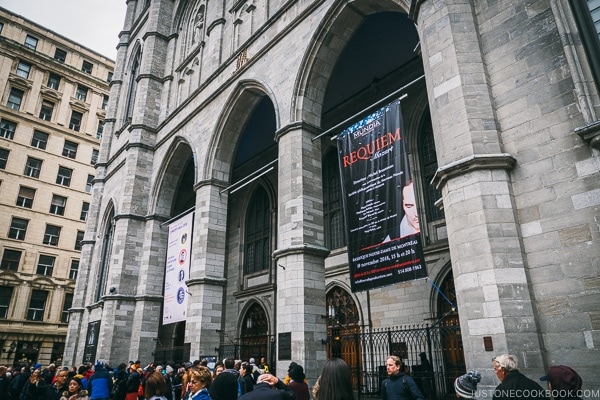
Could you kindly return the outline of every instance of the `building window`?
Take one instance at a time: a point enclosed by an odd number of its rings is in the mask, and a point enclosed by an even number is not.
[[[92,73],[93,65],[92,63],[84,60],[82,64],[82,68],[81,70],[86,73],[90,74]]]
[[[0,169],[5,169],[6,167],[9,154],[10,151],[6,149],[0,148]]]
[[[0,22],[0,34],[2,32],[4,25],[4,23],[2,22]]]
[[[141,52],[139,48],[132,62],[129,77],[129,84],[126,103],[126,107],[125,116],[127,120],[131,120],[133,113],[133,109],[135,100],[135,96],[137,85],[137,79],[139,72],[139,66],[141,62]]]
[[[59,166],[56,182],[57,184],[69,187],[72,175],[72,169],[67,168],[65,167]]]
[[[422,174],[422,178],[421,182],[424,189],[425,204],[424,204],[427,220],[430,222],[444,218],[444,212],[435,205],[438,200],[442,197],[441,191],[437,189],[431,183],[438,168],[434,137],[430,114],[428,109],[424,114],[421,120],[421,124],[418,142]],[[422,227],[424,224],[420,224]]]
[[[49,212],[52,214],[63,216],[65,211],[66,203],[67,199],[66,197],[54,194],[51,203]]]
[[[58,48],[55,49],[54,59],[60,62],[65,62],[67,53],[65,50]]]
[[[96,138],[98,139],[102,139],[104,127],[105,121],[101,120],[99,120],[96,134]]]
[[[108,72],[107,82],[110,83],[111,83],[111,82],[113,78],[113,72],[108,71],[110,72]]]
[[[12,296],[13,289],[12,287],[4,286],[0,286],[0,319],[6,319],[8,316],[8,310]]]
[[[77,234],[74,249],[80,251],[81,251],[82,247],[82,242],[84,238],[84,231],[77,231]]]
[[[86,221],[88,216],[90,203],[86,202],[83,202],[82,205],[80,216],[80,220],[85,221]]]
[[[47,83],[47,87],[56,90],[60,89],[59,88],[61,77],[58,75],[51,73],[50,72]]]
[[[268,269],[271,263],[271,248],[270,244],[271,238],[271,221],[270,204],[266,190],[260,186],[253,195],[247,209],[246,221],[245,228],[246,232],[245,237],[245,251],[244,274],[250,274]]]
[[[590,68],[594,77],[596,85],[600,91],[600,7],[597,1],[593,0],[571,0],[570,2],[580,33],[581,40],[590,63]]]
[[[36,274],[41,275],[52,276],[55,261],[55,257],[46,255],[40,255],[39,258],[37,267]]]
[[[61,227],[56,226],[47,224],[43,240],[43,244],[48,245],[54,246],[58,246],[61,231]]]
[[[47,121],[51,121],[52,115],[53,113],[54,103],[51,102],[47,100],[43,100],[42,103],[40,111],[39,118],[44,120]]]
[[[70,141],[65,140],[63,148],[62,155],[69,158],[74,159],[76,158],[76,156],[78,148],[78,144]]]
[[[18,206],[26,208],[32,208],[32,206],[36,191],[35,189],[23,186],[20,186],[16,204]]]
[[[25,45],[26,46],[33,50],[35,50],[37,46],[38,42],[38,39],[30,35],[27,35],[24,43]]]
[[[32,321],[42,321],[46,303],[48,292],[40,290],[33,290],[30,300],[26,319]]]
[[[27,176],[34,178],[39,178],[40,173],[42,164],[42,160],[37,159],[30,157],[28,157],[25,168],[24,175]]]
[[[106,110],[108,105],[109,97],[107,95],[103,95],[102,108],[104,110]]]
[[[92,175],[88,175],[85,191],[89,193],[91,192],[93,184],[94,176]]]
[[[11,223],[9,230],[8,237],[12,239],[20,240],[24,240],[25,238],[28,225],[28,220],[23,219],[15,217],[13,217]]]
[[[31,64],[28,63],[24,61],[19,61],[16,72],[17,75],[27,79],[29,78],[30,71],[31,69]]]
[[[0,269],[8,271],[17,271],[19,265],[22,252],[17,250],[8,249],[4,249],[2,260],[0,265]]]
[[[326,247],[330,249],[334,249],[342,247],[346,245],[346,233],[342,203],[342,197],[339,167],[339,160],[335,151],[329,151],[325,156],[323,162],[323,187],[325,242]]]
[[[32,137],[31,146],[42,150],[46,149],[47,144],[49,135],[46,133],[39,131],[35,130],[33,135]]]
[[[69,279],[76,280],[78,275],[79,264],[79,260],[72,260],[71,263],[69,273]]]
[[[112,252],[113,239],[115,226],[114,215],[114,209],[113,209],[106,220],[100,253],[99,267],[97,278],[94,283],[96,284],[95,290],[94,301],[99,301],[104,292],[105,292],[108,278],[108,273],[110,262],[110,256]]]
[[[97,149],[93,149],[92,152],[91,160],[91,164],[94,165],[98,162],[99,152],[99,150]]]
[[[73,294],[69,293],[68,293],[66,294],[65,295],[65,299],[63,305],[63,309],[61,315],[61,322],[64,323],[68,323],[69,321],[69,310],[72,306],[73,298]]]
[[[76,91],[75,96],[78,100],[85,102],[87,97],[88,92],[88,88],[84,86],[79,84],[77,87]]]
[[[16,129],[16,123],[5,119],[1,119],[0,122],[0,137],[11,140],[14,138],[14,134]]]
[[[21,89],[11,88],[7,104],[8,107],[14,110],[19,110],[23,99],[24,93]]]
[[[79,131],[81,127],[82,120],[83,114],[79,112],[75,111],[72,111],[72,112],[69,124],[69,129],[71,129],[75,131]]]

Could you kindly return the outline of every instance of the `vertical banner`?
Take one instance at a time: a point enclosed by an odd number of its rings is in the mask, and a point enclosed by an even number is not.
[[[96,359],[96,355],[99,337],[100,326],[101,320],[89,322],[88,326],[85,345],[84,349],[84,353],[82,363],[94,363]]]
[[[163,315],[163,325],[165,325],[186,320],[187,303],[189,295],[185,281],[189,279],[194,212],[191,212],[171,223],[169,227],[164,290]]]
[[[348,249],[351,287],[353,292],[361,291],[427,276],[424,260],[417,209],[404,138],[404,130],[400,105],[400,100],[396,100],[346,129],[338,135],[337,141],[344,208],[348,233]]]

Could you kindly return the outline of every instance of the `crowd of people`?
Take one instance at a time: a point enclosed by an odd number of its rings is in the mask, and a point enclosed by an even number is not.
[[[319,377],[310,389],[302,366],[292,361],[283,380],[272,374],[264,358],[258,363],[252,358],[245,362],[228,358],[209,368],[207,359],[188,362],[180,366],[147,364],[143,369],[139,361],[124,363],[113,369],[101,361],[70,368],[36,364],[28,368],[12,368],[0,365],[0,400],[311,400],[311,393],[314,400],[354,400],[351,369],[342,359],[333,357],[327,360]],[[548,382],[548,390],[544,390],[538,383],[519,372],[517,359],[514,355],[503,354],[493,359],[492,366],[500,383],[493,392],[493,400],[532,399],[544,400],[551,397],[556,400],[577,399],[582,385],[581,377],[572,369],[561,365],[551,367],[547,375],[539,379]],[[426,400],[416,382],[405,370],[400,357],[392,355],[386,359],[387,378],[381,382],[381,399],[386,400]],[[479,371],[471,370],[454,381],[456,398],[477,399],[477,385],[481,379]]]
[[[127,364],[123,363],[113,369],[101,361],[70,368],[57,366],[52,363],[46,366],[38,364],[20,368],[0,366],[0,400],[239,400],[251,400],[259,398],[309,400],[308,386],[301,366],[296,363],[291,363],[285,383],[269,372],[269,367],[264,358],[258,363],[252,358],[245,362],[228,358],[209,367],[208,360],[199,360],[176,366],[166,364],[162,365],[149,364],[142,368],[141,361],[131,361]]]

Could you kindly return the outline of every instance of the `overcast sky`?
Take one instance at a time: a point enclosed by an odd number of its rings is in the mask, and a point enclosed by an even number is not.
[[[115,61],[117,53],[118,35],[123,26],[126,9],[126,0],[0,0],[0,6],[43,26],[101,54]]]

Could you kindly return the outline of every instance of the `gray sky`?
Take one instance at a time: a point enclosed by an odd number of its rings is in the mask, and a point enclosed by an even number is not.
[[[126,9],[126,0],[0,0],[0,6],[24,17],[68,38],[115,61],[117,53],[118,35],[123,26]]]

